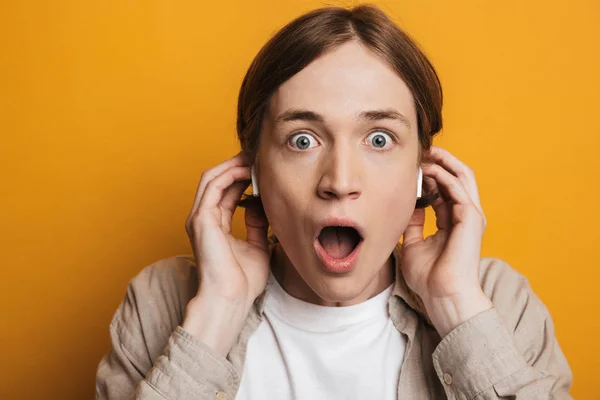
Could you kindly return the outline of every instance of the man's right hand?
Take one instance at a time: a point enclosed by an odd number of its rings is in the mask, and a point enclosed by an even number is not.
[[[225,357],[238,336],[249,310],[257,296],[264,290],[269,274],[269,254],[267,234],[268,222],[265,215],[260,211],[249,208],[245,210],[245,222],[247,230],[246,240],[236,239],[231,234],[232,217],[239,199],[249,184],[250,176],[250,167],[241,153],[203,173],[199,184],[193,206],[186,222],[186,230],[191,242],[198,272],[199,288],[197,295],[189,302],[182,327],[203,342]]]

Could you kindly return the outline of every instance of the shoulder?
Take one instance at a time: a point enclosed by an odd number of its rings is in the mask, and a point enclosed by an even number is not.
[[[498,258],[482,258],[480,265],[480,282],[484,292],[492,302],[502,320],[511,333],[523,341],[532,340],[537,340],[551,321],[550,313],[542,301],[533,290],[527,278],[503,260]],[[528,343],[521,343],[525,348]]]
[[[142,361],[152,362],[162,351],[173,331],[182,323],[187,303],[196,294],[198,286],[197,274],[194,259],[190,256],[175,256],[159,260],[148,266],[141,271],[129,282],[125,296],[115,314],[111,323],[111,328],[118,337],[124,347],[136,358]]]
[[[549,312],[538,297],[533,291],[529,281],[523,274],[519,272],[502,259],[488,257],[481,259],[480,268],[480,281],[483,291],[506,320],[506,322],[511,322],[515,325],[519,316],[520,310],[527,308],[536,313],[541,317],[545,317]]]

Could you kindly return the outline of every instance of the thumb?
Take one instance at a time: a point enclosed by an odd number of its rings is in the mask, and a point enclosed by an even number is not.
[[[245,210],[246,240],[249,243],[263,250],[268,250],[268,236],[267,238],[269,224],[263,209],[262,204],[248,206]]]
[[[425,209],[415,209],[415,210],[403,235],[403,240],[402,247],[421,241],[423,241],[423,236],[425,220]]]

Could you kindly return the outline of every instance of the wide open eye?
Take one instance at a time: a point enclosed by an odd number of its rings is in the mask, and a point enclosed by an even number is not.
[[[368,144],[378,149],[385,149],[393,144],[393,140],[390,135],[382,131],[375,131],[368,136],[366,140]]]
[[[294,135],[290,138],[289,143],[293,148],[300,150],[305,150],[312,147],[316,147],[318,143],[315,138],[311,135],[304,133],[301,133]]]

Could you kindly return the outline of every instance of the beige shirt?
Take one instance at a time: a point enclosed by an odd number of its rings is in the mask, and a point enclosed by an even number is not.
[[[394,325],[408,339],[397,387],[398,399],[409,400],[438,399],[571,399],[572,372],[555,336],[553,323],[548,310],[532,290],[526,278],[499,258],[482,258],[480,266],[480,280],[483,290],[495,306],[475,316],[457,327],[442,339],[430,321],[418,296],[407,287],[399,268],[400,245],[393,252],[396,269],[396,279],[392,295],[388,301],[390,317]],[[239,387],[249,338],[261,322],[266,290],[256,300],[234,345],[225,359],[180,327],[187,303],[197,294],[198,283],[193,257],[178,256],[159,261],[147,267],[130,282],[125,298],[117,310],[110,325],[112,349],[99,363],[96,380],[96,398],[110,400],[132,399],[147,400],[233,400]]]

